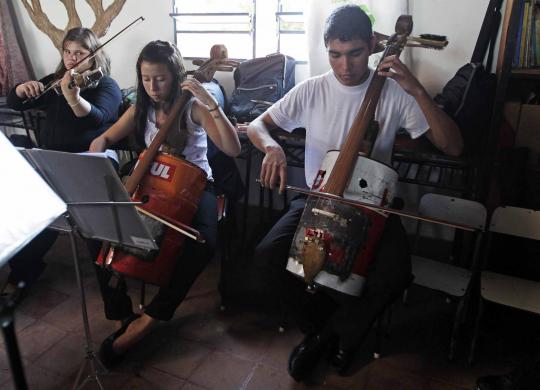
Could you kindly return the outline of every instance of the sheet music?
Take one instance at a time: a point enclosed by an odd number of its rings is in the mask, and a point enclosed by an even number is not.
[[[131,199],[120,180],[109,159],[90,155],[35,149],[28,149],[23,152],[33,163],[55,191],[68,205],[69,214],[73,219],[82,235],[87,238],[97,239],[144,249],[158,249],[150,233],[137,212],[132,205],[125,206],[107,205],[69,205],[70,203],[91,202],[131,202]],[[61,230],[65,230],[66,223],[61,221],[55,221],[52,227]]]
[[[0,194],[0,265],[2,265],[30,241],[56,218],[66,211],[66,205],[23,157],[4,135],[0,133],[0,179],[2,183]]]

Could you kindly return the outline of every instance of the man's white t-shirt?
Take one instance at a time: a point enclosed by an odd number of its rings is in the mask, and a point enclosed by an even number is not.
[[[360,85],[351,87],[342,85],[331,70],[325,74],[311,78],[297,85],[279,101],[266,111],[277,126],[289,132],[303,126],[306,130],[305,176],[307,185],[311,186],[328,150],[340,150],[355,117],[359,110],[374,71],[370,70],[370,75],[366,81]],[[391,79],[386,79],[374,118],[379,122],[379,131],[371,157],[383,163],[390,164],[395,135],[399,128],[405,129],[413,139],[419,137],[429,129],[427,121],[415,99],[401,88],[398,83]]]

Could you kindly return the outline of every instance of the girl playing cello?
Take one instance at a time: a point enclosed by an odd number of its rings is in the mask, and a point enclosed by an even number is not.
[[[187,80],[181,55],[175,45],[162,41],[153,41],[146,45],[140,54],[136,65],[137,77],[137,101],[111,128],[92,142],[90,146],[90,152],[100,152],[133,132],[141,144],[148,146],[166,119],[171,107],[179,97],[182,89],[194,94],[180,114],[175,128],[171,129],[164,145],[170,152],[181,154],[188,161],[202,168],[206,173],[208,181],[192,223],[193,227],[201,232],[207,242],[203,244],[187,239],[177,261],[169,285],[161,288],[139,317],[133,314],[131,300],[126,294],[125,284],[116,290],[101,283],[106,315],[108,319],[117,321],[118,330],[103,341],[100,351],[100,358],[105,365],[111,366],[120,361],[126,351],[144,337],[158,321],[170,320],[191,286],[211,258],[214,250],[217,231],[217,211],[216,198],[212,186],[212,174],[207,158],[207,134],[217,147],[230,156],[236,156],[240,151],[240,145],[235,129],[226,117],[215,100],[197,80]]]

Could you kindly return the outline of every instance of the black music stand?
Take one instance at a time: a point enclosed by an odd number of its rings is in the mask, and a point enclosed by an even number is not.
[[[24,287],[24,282],[21,282],[17,287],[16,291],[8,296],[4,297],[5,296],[0,297],[0,324],[3,334],[10,366],[14,383],[17,390],[27,390],[28,387],[25,376],[15,331],[14,320],[14,312],[17,301]]]
[[[93,380],[103,389],[99,376],[109,373],[99,360],[92,348],[84,288],[82,282],[75,236],[76,231],[87,239],[95,239],[147,250],[158,249],[151,235],[134,207],[139,202],[132,202],[108,158],[36,149],[29,149],[21,152],[34,167],[41,174],[51,187],[68,206],[68,211],[51,224],[48,228],[68,233],[70,237],[73,258],[77,281],[81,296],[81,306],[85,337],[85,359],[82,363],[77,375],[73,388],[78,389],[83,387],[88,381]],[[91,371],[81,383],[82,375],[88,364]]]

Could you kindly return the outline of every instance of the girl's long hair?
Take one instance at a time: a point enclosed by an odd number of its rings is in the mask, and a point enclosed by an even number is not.
[[[165,64],[173,77],[172,88],[170,93],[165,102],[169,106],[173,104],[174,100],[181,94],[180,84],[187,76],[182,57],[177,47],[172,43],[165,41],[157,40],[149,43],[143,48],[139,56],[136,64],[137,80],[137,91],[135,109],[135,117],[136,127],[135,134],[137,143],[144,146],[144,136],[148,111],[148,107],[153,105],[153,102],[146,92],[142,83],[141,65],[143,61],[155,64]]]

